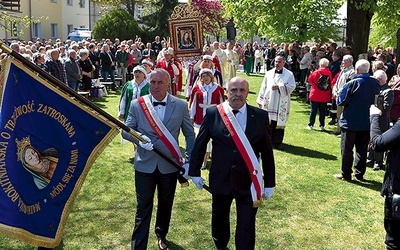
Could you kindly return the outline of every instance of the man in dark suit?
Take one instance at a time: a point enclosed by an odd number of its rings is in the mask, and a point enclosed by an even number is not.
[[[115,89],[115,58],[113,54],[111,53],[109,45],[103,43],[102,50],[100,53],[101,77],[102,75],[103,81],[107,82],[108,76],[110,76],[111,80],[112,83],[113,81],[112,89]]]
[[[230,223],[229,219],[230,209],[233,199],[236,199],[237,213],[237,223],[235,241],[236,249],[241,250],[255,249],[255,224],[257,209],[262,197],[267,200],[272,196],[275,185],[275,165],[270,134],[268,112],[246,104],[246,100],[249,90],[249,84],[244,78],[234,77],[228,82],[227,91],[228,102],[207,109],[206,114],[193,148],[188,174],[198,188],[202,188],[203,180],[200,173],[208,141],[212,138],[212,162],[209,175],[210,188],[212,192],[212,236],[217,249],[225,249],[229,241],[230,235]],[[262,174],[258,160],[261,154],[262,164]],[[233,124],[234,134],[229,123]],[[248,158],[256,159],[249,163]],[[260,190],[255,193],[253,188]],[[245,145],[239,148],[238,145]]]
[[[134,230],[132,237],[132,249],[139,249],[143,250],[147,249],[147,245],[152,214],[154,193],[157,187],[158,195],[157,213],[155,227],[155,232],[158,238],[158,249],[167,249],[166,238],[169,228],[171,213],[175,192],[178,173],[177,169],[153,151],[153,145],[161,151],[171,158],[175,158],[174,153],[178,154],[180,162],[188,161],[193,145],[195,136],[192,124],[190,120],[187,103],[167,93],[171,83],[169,73],[163,69],[155,69],[150,76],[150,95],[146,95],[137,99],[132,102],[126,122],[127,126],[140,133],[147,143],[138,142],[138,140],[125,131],[123,133],[123,138],[131,141],[138,145],[136,149],[134,162],[135,174],[135,182],[137,202],[137,206]],[[186,140],[186,146],[185,159],[180,154],[178,139],[179,133],[181,128]],[[168,142],[172,144],[176,143],[176,147],[167,146],[165,138],[169,138]],[[144,111],[145,106],[149,112]]]

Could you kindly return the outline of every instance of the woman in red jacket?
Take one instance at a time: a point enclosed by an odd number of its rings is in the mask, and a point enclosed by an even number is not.
[[[327,104],[331,99],[332,75],[328,67],[329,65],[329,60],[325,58],[321,58],[319,62],[319,69],[313,72],[308,78],[308,82],[311,86],[309,98],[311,106],[311,110],[310,114],[309,123],[306,129],[312,130],[315,122],[317,111],[319,112],[319,127],[321,131],[324,131]]]

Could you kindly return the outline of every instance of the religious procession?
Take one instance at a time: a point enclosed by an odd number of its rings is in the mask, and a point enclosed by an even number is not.
[[[267,33],[263,36],[249,36],[247,22],[233,15],[229,18],[212,17],[220,22],[217,29],[209,29],[211,15],[207,10],[211,7],[227,13],[234,11],[219,1],[207,4],[200,1],[177,4],[167,16],[163,30],[147,35],[98,36],[102,19],[94,21],[93,32],[83,26],[69,30],[67,38],[55,34],[55,17],[49,16],[52,29],[48,39],[38,27],[46,21],[35,21],[28,39],[5,28],[0,43],[0,186],[0,249],[233,249],[242,250],[267,249],[400,249],[400,174],[398,170],[400,151],[400,66],[397,61],[399,50],[391,40],[384,45],[373,45],[353,40],[352,8],[348,2],[345,7],[335,4],[338,16],[344,8],[346,24],[334,32],[306,37],[300,32],[294,37]],[[19,1],[0,1],[0,8],[24,13],[24,3]],[[96,1],[80,2],[76,12],[96,9]],[[62,9],[75,6],[71,0],[56,5]],[[400,29],[394,36],[400,42]]]

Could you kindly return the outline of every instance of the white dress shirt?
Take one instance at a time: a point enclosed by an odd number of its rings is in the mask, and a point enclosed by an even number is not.
[[[158,106],[154,106],[154,110],[155,109],[160,120],[163,121],[165,115],[166,105],[165,106],[161,105],[156,105]],[[167,103],[168,97],[169,94],[167,92],[167,94],[163,100],[160,101],[162,102],[163,102]],[[155,102],[160,102],[157,100],[156,100],[153,96],[152,99],[152,103]]]
[[[236,119],[238,122],[243,131],[244,132],[245,132],[247,121],[247,105],[245,104],[239,109],[238,110],[239,112],[235,115]],[[233,110],[230,106],[231,111]]]

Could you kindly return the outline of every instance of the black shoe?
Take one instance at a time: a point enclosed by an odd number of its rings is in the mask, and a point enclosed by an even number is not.
[[[168,247],[166,243],[166,239],[164,238],[158,238],[157,241],[158,249],[161,250],[168,249]]]
[[[354,177],[358,180],[360,181],[364,181],[364,180],[363,176],[357,175],[354,173],[352,173],[352,177]]]
[[[335,125],[336,123],[337,122],[333,119],[327,124],[331,125]]]

